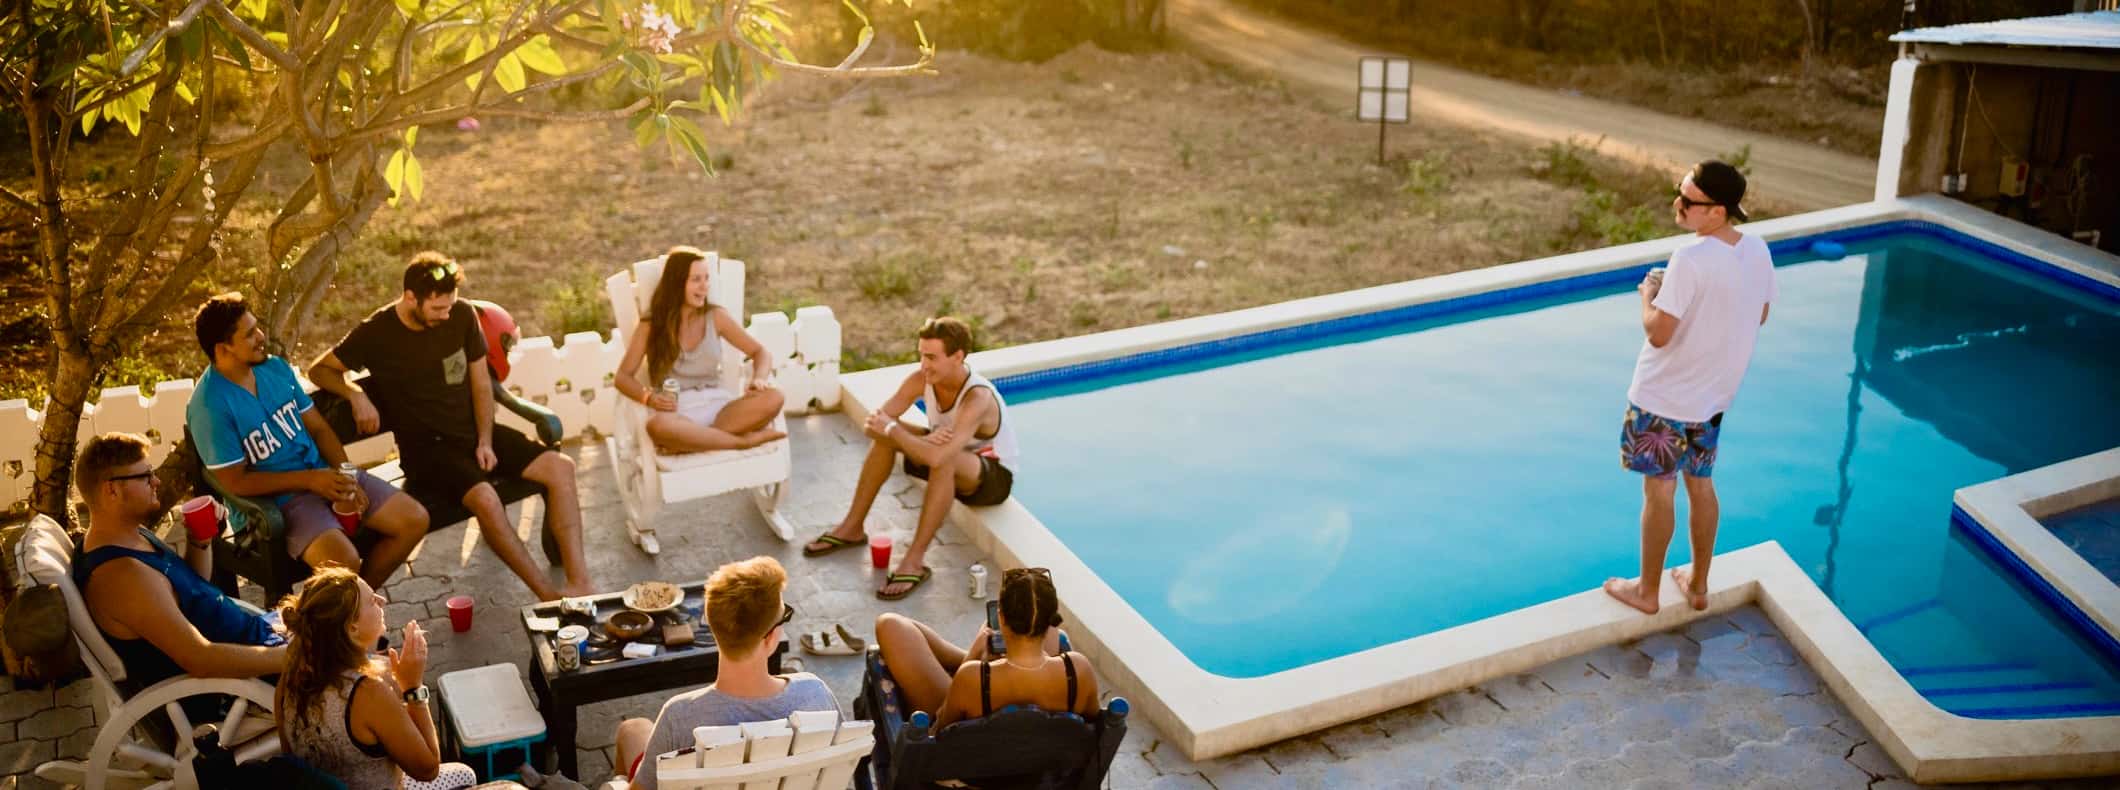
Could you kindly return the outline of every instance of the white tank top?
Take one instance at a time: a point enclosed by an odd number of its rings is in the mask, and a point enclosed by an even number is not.
[[[964,397],[974,389],[983,387],[990,392],[995,402],[998,428],[993,437],[975,438],[967,447],[976,454],[993,458],[1013,473],[1017,471],[1018,448],[1011,424],[1006,417],[1006,405],[995,386],[983,377],[968,371],[967,379],[952,409],[947,411],[940,409],[938,396],[931,382],[924,385],[925,414],[931,429],[939,430],[953,425],[955,406],[963,403]],[[970,426],[976,434],[977,426]]]

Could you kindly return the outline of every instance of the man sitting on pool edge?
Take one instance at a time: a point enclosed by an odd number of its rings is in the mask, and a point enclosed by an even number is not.
[[[805,556],[818,556],[866,542],[865,518],[889,476],[894,459],[903,454],[907,474],[928,481],[932,470],[944,470],[948,479],[928,484],[914,538],[904,557],[875,594],[884,601],[905,598],[933,574],[923,563],[924,555],[950,509],[952,497],[968,505],[989,506],[1006,502],[1012,488],[1017,447],[1011,424],[1005,421],[1005,404],[992,383],[970,370],[965,361],[972,342],[970,327],[954,317],[930,318],[918,332],[919,367],[903,381],[894,394],[866,420],[865,433],[874,440],[864,461],[853,500],[841,524],[804,547]],[[929,428],[920,428],[898,420],[919,398],[923,401]]]

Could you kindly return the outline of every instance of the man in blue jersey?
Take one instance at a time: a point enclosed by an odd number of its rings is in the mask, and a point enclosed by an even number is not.
[[[288,554],[315,568],[333,564],[355,569],[373,586],[381,587],[417,546],[427,530],[427,512],[416,500],[363,470],[348,479],[334,468],[345,461],[344,449],[326,421],[318,413],[286,360],[266,353],[265,335],[240,294],[228,293],[211,298],[198,309],[194,324],[198,344],[210,361],[189,402],[186,420],[202,461],[224,490],[246,497],[270,497],[285,519]],[[364,560],[352,540],[359,531],[373,531],[378,539]],[[342,527],[340,514],[358,515],[353,527]]]

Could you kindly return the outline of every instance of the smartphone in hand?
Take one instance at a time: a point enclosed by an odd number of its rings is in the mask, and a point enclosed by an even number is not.
[[[1000,629],[999,608],[999,600],[987,600],[986,605],[987,626],[989,634],[988,639],[987,651],[990,658],[998,658],[1005,655],[1005,643]]]

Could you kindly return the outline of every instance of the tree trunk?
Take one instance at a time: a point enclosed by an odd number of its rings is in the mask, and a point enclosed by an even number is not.
[[[64,524],[71,524],[67,490],[76,450],[76,441],[87,396],[104,361],[92,359],[78,352],[54,349],[58,358],[57,373],[43,417],[36,454],[36,477],[31,504],[33,509]]]

